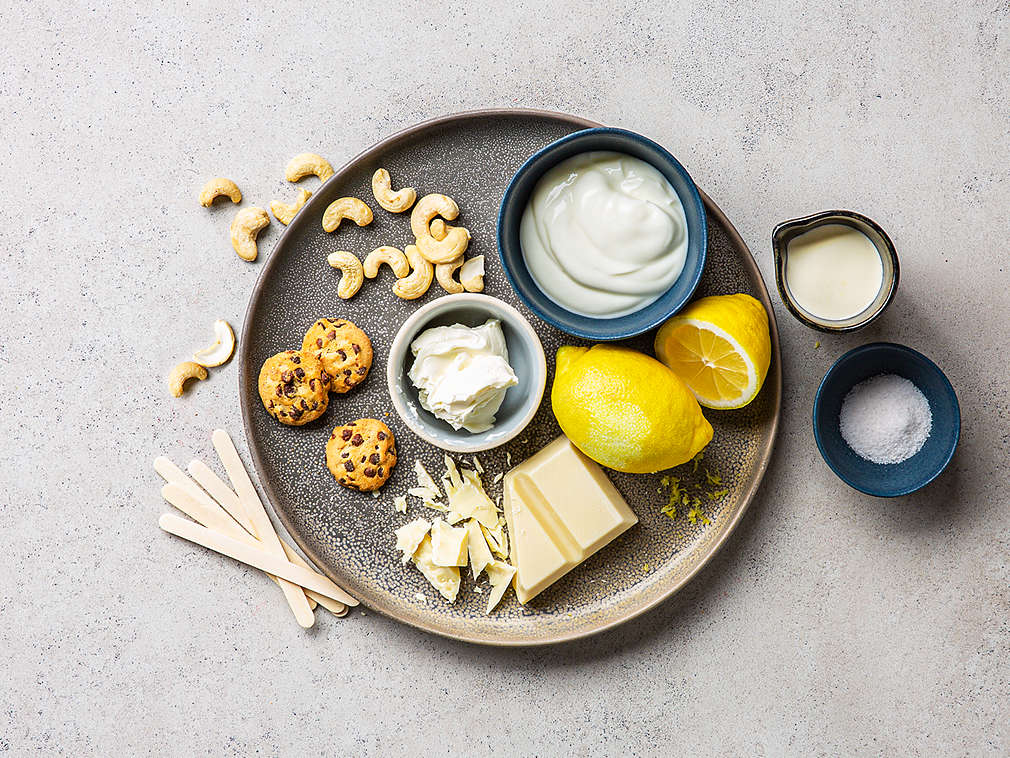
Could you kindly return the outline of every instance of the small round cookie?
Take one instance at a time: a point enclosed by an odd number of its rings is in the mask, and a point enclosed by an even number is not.
[[[330,378],[323,369],[321,362],[313,355],[288,349],[265,360],[259,375],[258,386],[260,397],[268,413],[283,424],[295,426],[305,424],[318,418],[325,412],[328,404]]]
[[[319,318],[308,330],[303,338],[302,350],[313,354],[321,361],[324,369],[332,378],[330,390],[339,393],[345,393],[364,380],[367,376],[372,363],[373,355],[372,346],[369,338],[357,325],[345,319]]]
[[[374,419],[359,419],[335,429],[326,445],[326,465],[339,484],[349,488],[365,492],[376,490],[387,481],[397,461],[397,455],[393,433],[384,422]]]

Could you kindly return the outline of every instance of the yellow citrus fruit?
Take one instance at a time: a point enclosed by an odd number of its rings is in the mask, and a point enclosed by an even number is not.
[[[710,442],[713,431],[691,392],[671,370],[653,358],[628,348],[597,344],[592,348],[565,346],[557,350],[556,371],[551,396],[553,411],[565,435],[587,456],[604,466],[628,473],[649,473],[669,468],[689,461]]]
[[[704,407],[718,409],[730,409],[744,407],[757,396],[767,375],[771,356],[771,345],[768,316],[761,302],[746,294],[702,297],[664,323],[656,335],[654,346],[657,357],[684,381]]]

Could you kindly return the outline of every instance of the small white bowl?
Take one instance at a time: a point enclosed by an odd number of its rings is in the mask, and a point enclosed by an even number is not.
[[[390,347],[387,365],[387,380],[390,396],[397,413],[410,429],[427,442],[442,449],[458,453],[473,453],[497,447],[517,436],[532,420],[540,405],[546,383],[547,368],[544,351],[538,336],[526,319],[512,306],[487,295],[466,293],[442,297],[418,309],[400,327]],[[472,433],[464,429],[455,430],[447,423],[421,407],[417,391],[407,375],[414,359],[410,349],[411,342],[426,328],[459,323],[469,327],[476,327],[486,322],[490,317],[500,320],[508,351],[509,361],[519,381],[518,385],[509,388],[492,428],[484,432]]]

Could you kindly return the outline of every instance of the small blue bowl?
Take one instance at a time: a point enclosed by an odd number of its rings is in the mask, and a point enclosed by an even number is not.
[[[592,128],[571,134],[548,145],[529,158],[515,174],[504,194],[497,224],[498,247],[504,271],[521,301],[543,320],[569,334],[593,340],[617,340],[637,335],[657,326],[683,307],[692,296],[700,280],[705,261],[707,245],[707,228],[704,207],[696,185],[682,165],[660,145],[637,133],[615,128]],[[652,165],[671,183],[683,206],[687,223],[688,245],[684,270],[672,286],[655,301],[637,311],[615,318],[596,318],[574,313],[553,301],[537,286],[526,265],[520,242],[520,222],[532,190],[546,171],[572,156],[590,151],[610,151],[628,154]]]
[[[532,420],[540,406],[546,384],[547,370],[545,354],[540,339],[530,324],[514,307],[496,298],[481,294],[461,293],[441,297],[417,309],[400,327],[389,349],[387,360],[387,384],[392,402],[399,416],[415,434],[432,445],[456,453],[474,453],[500,446],[517,436]],[[421,406],[417,390],[407,375],[415,360],[409,345],[426,328],[460,323],[466,326],[475,327],[485,323],[490,318],[499,319],[505,339],[510,363],[520,383],[508,389],[492,429],[474,434],[464,429],[456,430]]]
[[[816,442],[823,459],[839,478],[856,490],[878,497],[894,497],[912,493],[935,479],[946,467],[952,458],[958,443],[960,431],[960,412],[956,393],[943,372],[931,360],[914,350],[894,343],[872,343],[855,348],[841,356],[827,372],[816,393],[813,409],[813,429]],[[894,374],[905,378],[915,384],[928,400],[932,416],[932,427],[929,438],[915,455],[897,464],[875,464],[858,456],[846,443],[839,430],[839,414],[846,395],[857,383],[881,374]]]

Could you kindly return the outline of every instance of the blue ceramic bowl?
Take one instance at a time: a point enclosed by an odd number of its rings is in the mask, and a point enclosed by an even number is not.
[[[912,493],[935,479],[948,465],[958,444],[960,429],[960,412],[956,393],[943,372],[930,360],[916,351],[901,345],[889,343],[873,343],[858,347],[841,356],[827,372],[816,393],[813,409],[813,427],[816,443],[825,462],[848,485],[864,493],[880,497],[893,497]],[[897,464],[875,464],[858,456],[842,438],[839,427],[839,413],[845,397],[855,384],[881,374],[894,374],[912,381],[927,398],[932,415],[932,428],[929,438],[915,455]]]
[[[499,252],[505,273],[522,302],[545,321],[569,334],[593,340],[617,340],[640,334],[660,324],[686,304],[698,285],[705,262],[707,243],[707,228],[704,207],[696,186],[683,166],[660,145],[636,133],[616,128],[592,128],[571,134],[554,142],[537,152],[522,165],[506,189],[499,213],[497,231]],[[552,300],[537,286],[526,265],[520,242],[520,222],[531,192],[544,173],[562,161],[578,154],[592,151],[611,151],[624,153],[648,162],[664,175],[676,192],[683,206],[687,222],[688,246],[684,270],[672,286],[655,301],[635,312],[614,318],[596,318],[573,313]]]
[[[497,447],[512,439],[527,427],[538,409],[545,389],[547,372],[545,354],[538,336],[525,318],[511,305],[488,295],[464,293],[441,297],[419,308],[401,325],[390,347],[387,360],[387,384],[394,407],[401,419],[422,439],[439,448],[458,453],[473,453]],[[415,337],[428,328],[459,323],[473,328],[484,323],[491,317],[500,320],[510,362],[520,383],[507,390],[492,429],[474,434],[464,429],[456,430],[421,406],[417,390],[407,375],[414,362],[410,346]]]

